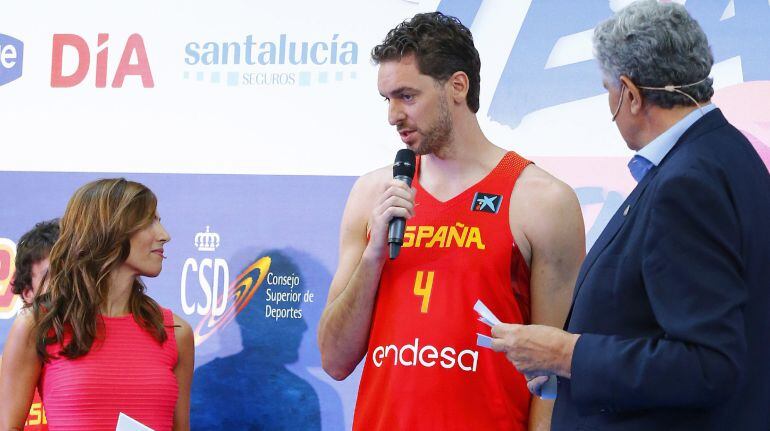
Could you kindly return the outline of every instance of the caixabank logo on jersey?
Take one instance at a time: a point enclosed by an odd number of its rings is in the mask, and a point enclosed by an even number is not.
[[[21,307],[21,301],[18,295],[13,294],[11,287],[11,282],[13,278],[15,267],[16,244],[8,238],[0,238],[0,319],[9,319],[13,318]]]
[[[183,77],[186,81],[231,87],[296,86],[305,87],[346,81],[358,78],[354,66],[358,65],[359,45],[338,33],[321,36],[313,40],[303,40],[286,33],[261,35],[249,34],[238,40],[221,41],[205,40],[189,41],[184,48],[184,68]]]
[[[195,236],[193,243],[197,252],[196,256],[187,258],[183,264],[180,282],[181,305],[184,313],[189,316],[197,315],[202,317],[194,329],[195,345],[199,345],[233,320],[249,303],[268,273],[271,261],[267,256],[256,259],[231,281],[228,262],[216,254],[221,242],[220,235],[207,226],[204,231],[198,232]]]
[[[0,33],[0,86],[7,84],[21,77],[23,68],[24,46],[23,42],[10,36]]]

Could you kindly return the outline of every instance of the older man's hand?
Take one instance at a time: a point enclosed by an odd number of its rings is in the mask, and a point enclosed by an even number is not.
[[[520,372],[531,377],[553,374],[567,378],[571,378],[571,370],[572,354],[579,335],[569,333],[553,327],[541,325],[499,324],[492,327],[492,350],[505,353],[507,357]]]

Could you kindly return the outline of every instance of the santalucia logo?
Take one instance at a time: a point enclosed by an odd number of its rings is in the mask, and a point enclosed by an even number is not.
[[[358,61],[358,46],[356,42],[341,39],[339,34],[333,34],[329,39],[310,41],[294,41],[286,34],[281,34],[276,38],[260,38],[254,35],[248,35],[241,41],[218,42],[208,41],[187,43],[185,47],[185,63],[190,66],[201,65],[248,65],[252,66],[279,65],[355,65]]]
[[[335,33],[325,39],[307,40],[295,40],[285,33],[277,36],[265,36],[247,35],[243,40],[227,41],[192,41],[185,45],[185,61],[187,69],[183,75],[185,80],[231,87],[297,86],[302,87],[327,84],[357,79],[357,71],[353,68],[358,62],[358,44]]]

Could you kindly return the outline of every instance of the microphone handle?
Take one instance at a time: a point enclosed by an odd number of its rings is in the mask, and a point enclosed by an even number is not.
[[[394,217],[389,223],[388,235],[389,249],[389,255],[390,259],[394,259],[399,253],[403,240],[405,229],[405,219],[402,217]],[[412,178],[407,176],[395,176],[394,179],[403,181],[409,186],[411,186]]]
[[[403,181],[404,182],[408,185],[407,186],[411,187],[412,179],[412,177],[411,177],[400,175],[396,176],[394,176],[394,179]]]

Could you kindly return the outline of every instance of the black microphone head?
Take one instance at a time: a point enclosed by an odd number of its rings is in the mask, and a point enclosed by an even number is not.
[[[393,176],[396,177],[400,176],[404,177],[413,178],[415,173],[416,157],[414,151],[407,149],[402,149],[397,152],[393,167]]]

